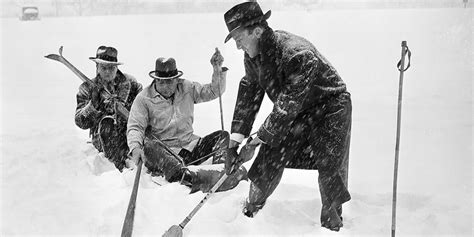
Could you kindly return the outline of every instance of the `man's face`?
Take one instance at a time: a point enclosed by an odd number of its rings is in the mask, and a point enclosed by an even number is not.
[[[237,31],[232,34],[232,38],[235,40],[237,48],[238,49],[240,49],[247,53],[251,58],[253,58],[258,55],[258,39],[257,32],[256,32],[258,28],[257,28],[250,32],[246,29],[241,29],[235,30]]]
[[[97,66],[97,72],[100,76],[103,79],[107,81],[111,81],[116,77],[117,71],[118,70],[117,65],[110,64],[106,64],[98,63]]]
[[[173,78],[175,79],[155,79],[155,87],[158,92],[163,96],[167,98],[171,97],[175,92],[177,90],[178,78]]]

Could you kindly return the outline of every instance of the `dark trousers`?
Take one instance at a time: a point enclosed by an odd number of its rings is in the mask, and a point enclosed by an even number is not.
[[[116,168],[121,171],[125,166],[125,161],[127,157],[129,150],[127,143],[126,132],[126,124],[121,123],[115,124],[113,117],[105,117],[99,122],[98,132],[93,139],[93,144],[99,151],[104,152],[106,158],[113,162]]]
[[[200,164],[208,159],[199,159],[213,152],[223,148],[227,148],[229,141],[229,136],[228,132],[224,131],[216,131],[200,139],[200,140],[192,152],[182,149],[179,154],[183,158],[186,165],[196,165]],[[212,164],[224,163],[223,157],[221,157],[214,155]]]
[[[350,199],[350,195],[347,189],[348,181],[347,177],[348,173],[348,161],[350,144],[351,122],[351,103],[349,95],[343,95],[334,99],[332,107],[325,111],[324,116],[315,116],[318,112],[310,110],[299,115],[293,123],[290,132],[283,139],[280,145],[276,147],[271,147],[265,144],[261,145],[259,152],[249,172],[249,177],[253,183],[257,188],[253,195],[259,197],[252,197],[252,189],[249,199],[259,202],[254,204],[262,204],[273,192],[280,181],[284,168],[309,169],[317,169],[319,173],[318,181],[321,194],[322,203],[324,208],[329,207],[334,202],[339,206]]]
[[[150,139],[146,139],[144,152],[147,159],[146,166],[151,172],[157,175],[164,175],[166,180],[170,182],[176,181],[181,178],[182,170],[185,167],[190,164],[195,165],[199,165],[208,159],[199,159],[215,151],[228,146],[229,138],[228,132],[224,131],[216,131],[200,139],[193,151],[189,151],[182,149],[179,153],[179,158],[177,158],[167,151],[156,141]],[[213,156],[213,164],[222,163],[221,158],[217,156]]]

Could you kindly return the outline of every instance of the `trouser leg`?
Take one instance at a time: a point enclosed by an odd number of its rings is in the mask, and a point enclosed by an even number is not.
[[[347,148],[344,154],[342,162],[338,172],[343,184],[346,188],[347,191],[348,187],[348,173],[349,155],[350,137],[350,133],[349,133],[346,139],[346,146]],[[318,178],[319,187],[321,195],[322,205],[323,203],[323,209],[325,208],[329,208],[330,204],[327,197],[326,196],[327,191],[323,191],[325,185],[327,188],[325,189],[330,189],[326,183],[331,183],[328,179],[331,175],[326,172],[321,171]],[[342,205],[338,205],[337,210],[338,215],[342,217]],[[339,186],[343,186],[341,185],[339,184]]]
[[[350,200],[351,198],[347,188],[348,186],[348,170],[350,143],[351,125],[351,104],[350,99],[338,98],[336,109],[332,111],[325,116],[321,123],[316,125],[313,133],[313,151],[317,151],[318,167],[319,176],[318,180],[322,203],[321,214],[321,224],[326,227],[332,230],[338,230],[342,225],[342,204]]]
[[[279,172],[264,189],[261,189],[256,185],[252,182],[250,186],[249,192],[249,196],[245,204],[243,211],[244,215],[250,217],[254,217],[259,210],[263,208],[268,198],[274,191],[280,182],[284,169],[283,167]]]
[[[144,145],[144,151],[146,159],[145,166],[153,173],[157,174],[164,175],[165,179],[170,182],[179,181],[183,173],[184,165],[177,158],[172,155],[167,151],[156,141],[146,138]]]
[[[194,165],[200,164],[206,160],[198,160],[201,158],[211,153],[220,149],[227,148],[229,141],[229,133],[225,131],[216,131],[202,138],[190,154],[185,159],[185,163],[188,164],[192,163]],[[214,155],[212,164],[224,163],[224,157]]]
[[[267,198],[272,194],[280,182],[283,174],[284,168],[283,168],[281,169],[280,169],[277,175],[262,189],[257,187],[252,181],[251,186],[251,187],[249,191],[249,202],[252,203],[259,204],[263,204],[265,203]]]
[[[259,210],[263,207],[267,199],[274,191],[280,182],[285,168],[285,163],[281,162],[282,163],[271,162],[274,160],[281,160],[284,155],[279,151],[282,149],[275,147],[273,148],[265,144],[262,144],[253,164],[249,172],[249,177],[252,182],[249,191],[249,197],[246,203],[243,211],[245,215],[252,217]]]
[[[99,138],[101,146],[106,158],[113,162],[118,170],[122,171],[125,166],[125,161],[127,157],[129,150],[126,139],[125,128],[120,125],[115,124],[113,119],[109,117],[105,117],[100,121],[99,130]]]
[[[200,164],[206,160],[198,160],[203,157],[217,150],[227,148],[229,141],[229,134],[225,131],[216,131],[202,138],[192,152],[187,160],[194,165]],[[204,192],[208,192],[225,172],[224,167],[220,165],[222,169],[217,168],[213,165],[214,167],[209,169],[203,168],[196,169],[196,178],[193,183],[192,192],[200,190]],[[229,175],[222,185],[216,191],[225,191],[234,188],[242,180],[247,180],[247,171],[242,165],[239,170],[231,175]],[[217,152],[212,158],[212,164],[219,164],[224,163],[225,157],[219,156]]]

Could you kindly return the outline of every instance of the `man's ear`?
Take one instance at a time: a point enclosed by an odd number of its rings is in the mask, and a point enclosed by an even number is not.
[[[263,33],[263,29],[260,27],[256,27],[253,31],[254,36],[259,39]]]

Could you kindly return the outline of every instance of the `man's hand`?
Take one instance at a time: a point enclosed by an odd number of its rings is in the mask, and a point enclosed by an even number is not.
[[[241,144],[240,143],[234,140],[230,139],[229,144],[229,148],[232,148],[237,147]]]
[[[254,155],[256,147],[262,143],[263,143],[257,136],[254,140],[249,136],[245,145],[241,149],[239,155],[237,152],[238,147],[240,143],[231,139],[228,147],[225,161],[225,165],[226,175],[230,175],[237,171],[242,164],[252,159]]]
[[[239,158],[237,151],[238,146],[236,146],[234,147],[225,149],[225,170],[227,175],[231,175],[232,174],[239,169],[240,165],[243,164]]]
[[[96,110],[98,110],[100,109],[101,101],[101,88],[99,86],[95,86],[91,88],[91,102],[93,106]]]
[[[210,60],[210,62],[214,69],[221,69],[224,59],[224,58],[221,54],[218,48],[216,46],[215,51],[215,52],[212,56]]]
[[[254,139],[251,138],[253,137],[249,137],[246,143],[241,149],[239,155],[239,159],[244,163],[252,159],[254,155],[255,151],[255,150],[259,144],[260,145],[262,143],[260,139],[257,137]]]
[[[131,158],[133,162],[137,165],[138,165],[139,160],[142,160],[144,164],[146,160],[143,149],[137,147],[132,150]]]

